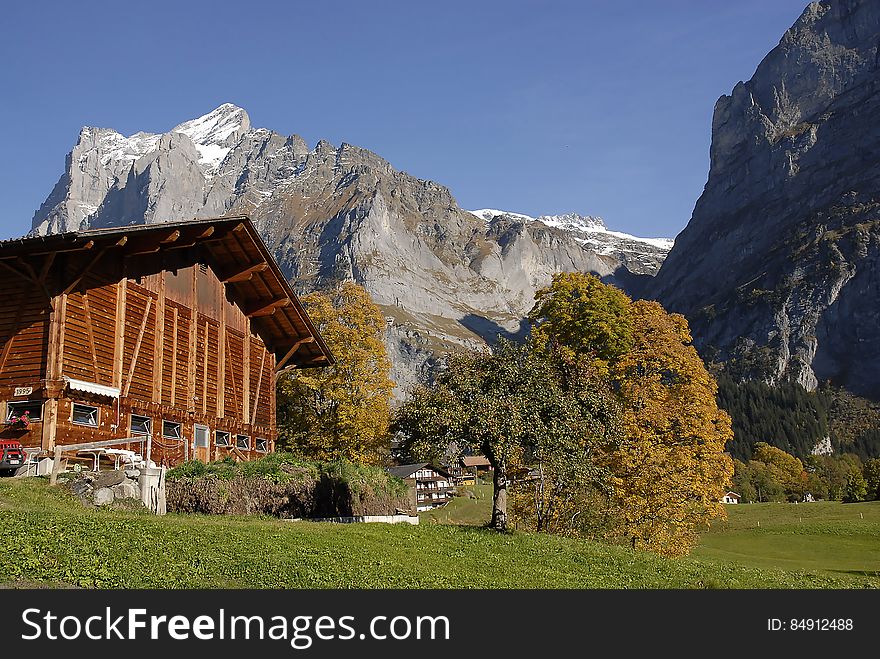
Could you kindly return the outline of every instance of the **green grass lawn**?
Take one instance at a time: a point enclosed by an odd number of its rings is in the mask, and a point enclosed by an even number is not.
[[[476,498],[472,499],[464,496],[455,497],[445,506],[428,511],[419,514],[421,524],[435,523],[480,526],[484,525],[491,519],[493,488],[492,484],[479,480],[472,486],[459,486],[459,490],[473,492]]]
[[[817,571],[835,575],[858,575],[872,578],[880,585],[880,502],[845,504],[837,502],[815,502],[798,504],[776,503],[727,505],[729,520],[714,524],[708,533],[704,534],[692,555],[698,558],[757,567]]]
[[[584,541],[528,533],[500,534],[474,526],[435,524],[407,525],[288,522],[268,518],[168,515],[160,518],[139,510],[89,510],[38,478],[21,480],[0,479],[0,579],[6,587],[50,585],[113,588],[432,588],[845,588],[879,584],[876,578],[855,574],[766,569],[709,558],[665,559],[651,554]]]

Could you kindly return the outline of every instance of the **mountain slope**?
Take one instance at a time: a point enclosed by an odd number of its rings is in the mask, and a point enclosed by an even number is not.
[[[400,394],[417,379],[425,378],[437,355],[457,345],[477,346],[501,333],[521,334],[536,291],[558,271],[591,271],[625,287],[641,286],[641,279],[656,272],[672,241],[644,240],[607,230],[599,219],[576,216],[530,218],[514,213],[461,210],[446,187],[399,172],[375,153],[347,144],[337,147],[322,140],[311,150],[299,136],[286,137],[266,129],[252,128],[246,111],[228,103],[202,117],[188,121],[161,135],[140,133],[127,137],[106,128],[83,128],[57,185],[33,218],[33,232],[40,234],[96,227],[248,213],[293,285],[301,292],[347,278],[364,285],[389,318],[388,343]]]
[[[813,390],[819,381],[829,380],[864,395],[880,395],[880,220],[880,3],[867,0],[837,0],[812,3],[758,67],[751,81],[736,84],[731,95],[719,98],[714,110],[709,178],[688,225],[681,233],[648,292],[668,308],[686,314],[703,357],[725,361],[733,374],[773,382],[791,379]]]

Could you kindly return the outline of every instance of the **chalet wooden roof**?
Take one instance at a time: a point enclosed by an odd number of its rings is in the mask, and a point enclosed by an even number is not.
[[[21,263],[23,258],[33,255],[52,255],[64,252],[87,252],[97,260],[106,253],[115,251],[124,258],[192,247],[200,260],[208,261],[228,290],[231,298],[251,320],[253,329],[276,356],[277,369],[287,366],[306,367],[326,366],[335,362],[332,354],[248,217],[230,217],[96,229],[0,241],[0,265]]]
[[[479,455],[472,456],[462,456],[461,461],[462,465],[466,467],[479,467],[483,466],[487,467],[491,467],[491,463],[485,456]]]
[[[429,463],[413,463],[415,464],[410,464],[391,467],[386,468],[386,471],[391,475],[402,479],[406,479],[412,476],[413,474],[422,469],[430,469],[448,478],[449,475],[447,471],[439,467],[434,466]]]

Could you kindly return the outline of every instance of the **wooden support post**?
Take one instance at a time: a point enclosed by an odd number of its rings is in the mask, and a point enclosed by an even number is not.
[[[43,417],[41,443],[41,449],[45,452],[50,452],[54,450],[55,446],[55,437],[57,428],[58,406],[58,399],[53,397],[46,400],[43,409]]]
[[[46,374],[47,384],[52,382],[51,391],[44,406],[44,413],[43,430],[41,438],[41,447],[43,451],[53,451],[55,446],[55,437],[57,428],[58,392],[57,383],[61,378],[62,372],[64,337],[64,328],[67,294],[60,293],[52,298],[52,308],[50,314]]]
[[[216,415],[219,419],[225,416],[226,361],[227,354],[226,317],[225,300],[223,294],[223,285],[220,285],[218,293],[219,301],[218,307],[220,310],[220,320],[217,353],[218,364],[217,367],[217,396]]]
[[[57,478],[59,471],[60,473],[62,456],[63,451],[60,449],[55,449],[53,457],[53,465],[52,470],[50,476],[50,485],[55,485],[57,481]]]
[[[209,328],[209,324],[207,320],[205,320],[205,332],[203,346],[203,358],[202,381],[202,403],[201,407],[203,416],[207,413],[207,389],[208,367],[209,345],[210,341]]]
[[[176,407],[176,386],[178,354],[178,309],[175,305],[173,308],[173,331],[172,342],[171,377],[170,404]]]
[[[241,410],[243,422],[247,424],[251,422],[250,417],[250,348],[251,340],[249,332],[246,332],[243,342],[243,374],[242,383]]]
[[[191,307],[189,329],[189,338],[187,372],[187,410],[191,412],[195,412],[196,382],[195,384],[196,371],[197,353],[198,315],[196,311],[197,287],[197,276],[198,266],[192,266],[191,269],[192,274]]]
[[[273,378],[272,386],[269,387],[269,427],[275,429],[277,424],[276,416],[277,412],[276,407],[276,393],[277,389]],[[275,362],[275,356],[272,352],[269,356],[270,363],[268,367],[272,370],[277,369],[277,365]]]
[[[154,346],[152,402],[161,404],[162,401],[163,385],[164,339],[165,320],[164,316],[165,308],[165,272],[159,272],[159,277],[155,316]]]
[[[116,309],[114,357],[112,383],[115,388],[121,389],[122,385],[122,377],[124,357],[124,343],[126,320],[127,284],[127,279],[123,278],[117,283],[116,290]]]

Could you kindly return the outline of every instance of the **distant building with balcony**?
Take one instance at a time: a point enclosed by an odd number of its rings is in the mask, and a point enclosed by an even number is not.
[[[445,505],[452,497],[451,492],[453,485],[447,472],[439,467],[435,467],[428,463],[417,463],[392,467],[385,470],[390,474],[405,481],[415,495],[416,505],[416,510],[420,512]]]
[[[493,469],[489,460],[484,455],[469,455],[460,457],[456,460],[446,465],[446,471],[455,485],[475,485],[478,476],[491,476]]]

